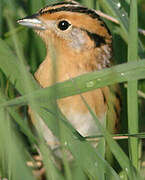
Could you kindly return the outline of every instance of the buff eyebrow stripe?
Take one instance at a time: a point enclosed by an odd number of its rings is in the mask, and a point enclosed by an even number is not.
[[[43,10],[43,9],[39,11],[40,16],[41,15],[45,14],[49,13],[47,14],[51,13],[50,14],[63,11],[75,12],[87,14],[88,15],[94,19],[96,19],[96,18],[101,21],[102,21],[99,15],[95,13],[96,12],[92,10],[85,7],[77,6],[78,7],[74,6],[65,6],[58,8],[54,9],[56,8],[52,9],[54,8],[44,11]]]
[[[106,44],[105,37],[102,36],[94,33],[92,33],[84,29],[81,30],[83,30],[87,33],[90,38],[90,39],[94,41],[95,47],[99,47],[103,44]]]

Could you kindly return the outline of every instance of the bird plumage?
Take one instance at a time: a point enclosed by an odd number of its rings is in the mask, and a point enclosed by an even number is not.
[[[61,82],[67,80],[85,73],[94,71],[109,67],[111,65],[112,51],[112,37],[107,27],[98,14],[93,10],[82,6],[78,3],[74,1],[65,1],[50,5],[45,7],[35,14],[31,16],[19,20],[19,23],[26,26],[33,27],[44,41],[46,46],[47,52],[46,58],[39,67],[35,74],[35,78],[43,88],[47,87],[57,82]],[[95,135],[98,131],[97,127],[85,104],[83,102],[80,95],[76,95],[62,99],[61,98],[58,102],[59,107],[69,121],[79,132],[83,136]],[[111,113],[112,119],[110,123],[111,125],[112,131],[116,132],[116,124],[118,124],[118,119],[120,111],[120,104],[119,100],[116,96],[118,87],[114,87],[111,91],[109,87],[104,87],[88,92],[82,94],[85,99],[92,109],[96,114],[100,121],[104,124],[109,105],[111,103]],[[55,51],[55,57],[51,54],[52,47]],[[51,138],[49,135],[46,138],[49,142]],[[54,69],[54,58],[56,62]],[[55,82],[53,76],[56,75]]]

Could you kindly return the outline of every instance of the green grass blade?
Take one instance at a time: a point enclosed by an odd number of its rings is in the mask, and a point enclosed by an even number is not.
[[[1,107],[0,112],[0,155],[0,166],[4,167],[3,168],[3,177],[8,177],[8,179],[12,179],[18,180],[22,179],[23,180],[30,179],[28,180],[33,180],[35,179],[32,174],[31,170],[26,166],[26,161],[28,157],[27,155],[26,148],[24,151],[24,145],[22,142],[22,140],[18,135],[12,125],[10,117],[8,114],[6,109],[2,109]]]
[[[90,8],[94,8],[94,0],[88,0],[90,1],[82,0],[81,1],[81,3],[86,6]]]
[[[46,177],[47,175],[48,180],[55,180],[59,179],[60,180],[64,180],[64,177],[60,172],[56,166],[54,162],[54,160],[53,155],[51,151],[44,141],[42,137],[41,140],[39,144],[40,150],[42,155],[45,168],[46,172]]]
[[[3,0],[1,0],[0,7],[0,36],[1,36],[3,29],[3,23],[2,12],[4,11],[2,11],[4,3]]]
[[[128,61],[136,61],[138,57],[138,20],[137,5],[137,1],[131,0],[130,5],[130,12],[129,31],[129,35],[128,54]],[[128,94],[128,129],[129,133],[138,133],[138,123],[139,125],[138,118],[138,96],[137,92],[138,88],[138,82],[136,81],[129,81],[128,84],[127,92]],[[138,168],[139,156],[139,140],[136,138],[129,138],[129,146],[130,158],[132,161],[133,165],[137,168]]]
[[[0,52],[1,56],[0,61],[1,67],[0,67],[2,70],[10,80],[12,84],[14,84],[16,89],[19,89],[19,92],[24,93],[24,89],[23,84],[24,86],[23,76],[21,74],[20,62],[16,56],[4,41],[0,39]],[[27,75],[28,79],[32,82],[33,86],[34,89],[38,89],[39,87],[37,83],[35,81],[31,74],[27,71]]]
[[[144,79],[145,77],[144,69],[145,67],[145,61],[140,61],[136,62],[130,62],[115,66],[114,67],[91,73],[85,74],[73,79],[74,80],[69,80],[61,83],[57,83],[56,85],[43,89],[38,90],[31,93],[22,97],[17,98],[14,100],[7,101],[6,103],[0,105],[3,106],[12,105],[23,104],[27,104],[32,97],[40,102],[45,102],[49,100],[50,99],[58,99],[89,91],[93,90],[97,88],[103,87],[107,85],[111,85],[120,82],[125,82],[131,80]],[[10,81],[13,83],[14,78],[16,82],[17,77],[13,73],[12,82],[10,77]],[[58,92],[56,96],[54,95],[53,90],[53,89],[57,89]],[[3,67],[3,70],[7,76],[7,72]],[[73,82],[74,81],[78,88],[76,90],[76,87]],[[0,67],[5,66],[2,64],[0,64]],[[18,91],[22,88],[21,87],[19,88],[18,86]],[[23,95],[23,90],[21,92]],[[32,83],[33,85],[33,80]]]
[[[101,7],[103,7],[104,10],[109,14],[115,17],[119,22],[121,29],[120,34],[125,41],[128,42],[128,37],[129,23],[128,14],[125,10],[121,3],[121,1],[117,0],[99,0]],[[139,45],[139,54],[142,59],[142,53],[143,55],[145,51],[143,45],[141,41],[140,40],[138,41]]]
[[[99,1],[104,10],[113,16],[117,18],[117,19],[120,23],[120,25],[124,33],[124,37],[128,39],[128,17],[127,13],[121,5],[120,1],[118,0],[101,0]]]
[[[11,107],[12,108],[8,108],[7,110],[8,112],[15,121],[19,126],[24,134],[29,138],[30,142],[33,142],[34,144],[38,144],[37,143],[35,136],[31,133],[30,129],[26,123],[24,121],[20,115],[15,109]],[[3,103],[1,102],[5,102],[9,99],[8,98],[4,96],[5,95],[1,93],[3,92],[0,91],[0,102]]]

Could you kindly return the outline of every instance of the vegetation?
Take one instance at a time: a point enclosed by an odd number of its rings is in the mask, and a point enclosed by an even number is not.
[[[45,47],[40,38],[36,36],[31,29],[22,27],[17,24],[16,20],[27,15],[31,15],[41,8],[48,4],[58,2],[55,0],[6,0],[8,1],[0,0],[0,178],[6,178],[9,180],[25,180],[27,179],[32,180],[36,179],[39,168],[34,159],[34,155],[41,155],[46,171],[46,179],[55,180],[72,180],[76,179],[81,180],[117,180],[122,179],[137,180],[145,178],[144,149],[145,127],[144,123],[145,119],[144,111],[145,105],[145,50],[145,37],[140,29],[145,29],[144,16],[145,18],[145,4],[144,0],[87,0],[81,0],[81,3],[88,7],[99,10],[115,18],[118,23],[115,23],[110,20],[104,19],[112,33],[113,37],[113,57],[115,65],[113,67],[96,72],[87,74],[65,82],[60,83],[42,90],[32,76],[45,56]],[[109,132],[101,126],[97,118],[83,98],[83,100],[94,118],[99,128],[101,133],[95,137],[81,137],[71,125],[66,120],[57,107],[55,101],[57,99],[88,91],[108,85],[116,84],[114,83],[120,83],[122,94],[122,110],[121,115],[120,134],[116,138],[121,136],[122,140],[115,140]],[[56,164],[54,160],[54,154],[47,145],[42,135],[42,130],[38,128],[33,132],[29,124],[29,117],[27,111],[28,103],[38,115],[42,117],[47,125],[61,142],[62,156],[61,163],[58,159]],[[93,148],[88,140],[95,141],[100,139],[99,147],[97,150]],[[66,150],[70,150],[75,159],[71,164],[67,159],[67,155]],[[114,160],[107,159],[105,157],[105,151],[108,151],[108,146],[113,155]],[[74,86],[73,82],[77,85],[77,90]],[[60,163],[63,167],[61,170]]]

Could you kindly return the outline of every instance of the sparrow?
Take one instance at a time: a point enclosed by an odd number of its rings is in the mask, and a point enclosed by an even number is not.
[[[42,88],[45,88],[52,85],[57,82],[62,82],[73,78],[83,74],[96,71],[100,71],[102,69],[110,67],[112,64],[112,36],[106,25],[96,11],[83,6],[75,1],[63,1],[47,6],[41,9],[36,13],[30,16],[18,20],[18,23],[24,26],[31,27],[43,40],[46,46],[46,56],[44,60],[40,65],[35,73],[35,78]],[[113,133],[117,132],[120,113],[120,102],[118,86],[111,87],[106,86],[106,87],[96,89],[82,94],[83,97],[94,112],[103,126],[105,126],[106,115],[109,117],[107,124]],[[98,131],[99,131],[94,120],[79,94],[58,100],[57,102],[60,109],[67,119],[82,136],[90,136],[97,135]],[[54,149],[59,143],[52,133],[43,122],[44,136],[51,148]],[[52,49],[55,49],[55,58],[52,54]],[[30,112],[30,113],[32,117],[32,112]]]

